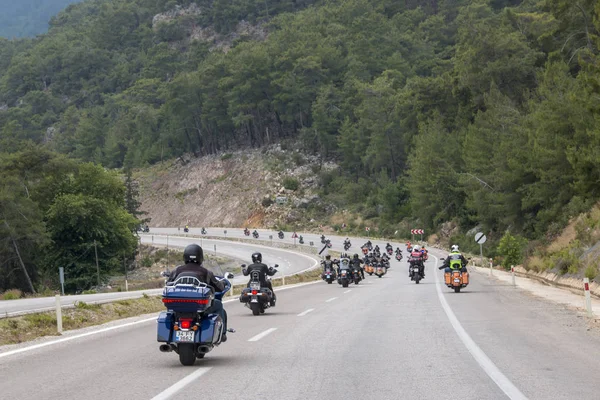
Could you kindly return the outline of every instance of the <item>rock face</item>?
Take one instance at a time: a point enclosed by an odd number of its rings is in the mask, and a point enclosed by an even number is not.
[[[153,29],[156,29],[157,25],[161,23],[165,23],[173,21],[175,19],[180,18],[185,16],[189,16],[200,15],[202,12],[199,6],[195,3],[191,3],[188,7],[184,7],[177,5],[171,10],[154,16],[152,22]]]
[[[139,172],[137,178],[140,183],[140,194],[143,210],[147,211],[152,219],[151,225],[158,227],[192,225],[190,226],[270,227],[300,223],[306,216],[306,209],[317,205],[325,209],[332,206],[325,205],[316,193],[318,186],[317,169],[314,163],[318,163],[318,157],[303,156],[293,151],[284,151],[278,145],[260,150],[248,150],[199,158],[183,158],[166,165],[158,165]],[[283,185],[284,178],[294,178],[300,183],[297,190],[285,189]],[[275,199],[279,196],[288,198],[286,204],[278,204]],[[334,163],[326,163],[322,168],[326,169],[338,168]]]

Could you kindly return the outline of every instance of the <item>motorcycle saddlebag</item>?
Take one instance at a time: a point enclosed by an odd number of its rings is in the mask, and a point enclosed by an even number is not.
[[[462,275],[462,279],[463,285],[465,285],[469,284],[469,273],[467,272],[463,272]]]
[[[200,332],[200,343],[207,344],[213,344],[218,342],[222,332],[223,328],[223,324],[221,318],[216,314],[210,314],[204,316],[201,321]]]
[[[170,337],[173,324],[173,313],[164,311],[159,314],[157,321],[157,342],[170,342]]]
[[[447,272],[444,274],[445,278],[445,283],[446,285],[450,285],[452,284],[451,273],[449,272]]]

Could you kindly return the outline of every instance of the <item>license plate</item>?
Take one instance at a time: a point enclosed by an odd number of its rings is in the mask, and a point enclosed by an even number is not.
[[[330,277],[331,277],[329,273],[326,277],[327,277],[328,280]]]
[[[251,283],[250,285],[250,289],[253,290],[260,290],[260,283]]]
[[[460,283],[460,279],[459,278],[455,278],[454,281],[456,283]]]
[[[194,340],[194,336],[195,332],[193,331],[176,331],[175,340],[177,342],[193,342]]]
[[[257,298],[253,298],[251,301],[251,303],[258,303],[258,302]]]

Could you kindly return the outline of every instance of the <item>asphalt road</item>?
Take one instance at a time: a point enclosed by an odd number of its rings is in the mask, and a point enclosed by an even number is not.
[[[176,247],[184,247],[191,243],[202,243],[206,251],[213,252],[216,246],[217,254],[225,255],[248,261],[250,264],[250,255],[256,250],[263,252],[263,261],[271,265],[279,264],[279,272],[275,277],[293,274],[313,267],[317,261],[315,257],[286,250],[253,245],[249,244],[229,242],[220,240],[210,240],[204,239],[200,240],[184,238],[168,237],[169,246]],[[34,298],[14,300],[6,300],[0,301],[0,318],[33,312],[51,310],[55,308],[55,297],[44,297],[42,298]],[[61,305],[66,306],[72,306],[78,301],[83,301],[88,303],[101,302],[106,302],[131,298],[138,298],[145,294],[161,294],[163,289],[153,289],[151,290],[80,295],[61,296]],[[162,245],[167,245],[167,237],[147,235],[141,235],[142,243]],[[233,279],[233,283],[240,283],[248,280],[241,275]],[[172,260],[175,266],[183,260]]]
[[[428,262],[426,278],[419,286],[409,281],[405,262],[393,262],[389,273],[382,278],[368,277],[367,281],[347,289],[321,282],[278,292],[278,306],[257,317],[237,301],[226,303],[231,327],[238,329],[228,341],[191,367],[182,367],[174,353],[159,353],[154,318],[116,329],[18,353],[0,353],[0,392],[3,398],[84,399],[163,399],[167,398],[238,399],[244,397],[282,399],[507,399],[558,399],[598,398],[600,367],[600,337],[595,330],[588,331],[585,319],[560,306],[540,300],[510,286],[501,285],[483,275],[473,273],[470,286],[458,294],[436,283],[443,275],[435,267],[435,257]]]

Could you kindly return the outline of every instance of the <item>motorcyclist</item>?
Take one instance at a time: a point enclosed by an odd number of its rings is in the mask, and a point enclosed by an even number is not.
[[[281,229],[278,233],[278,235],[281,239],[282,238],[284,237],[284,233]]]
[[[335,261],[337,260],[331,260],[331,255],[326,255],[325,258],[325,260],[321,261],[321,263],[323,267],[323,275],[327,269],[328,268],[330,268],[333,273],[334,271],[334,274],[336,269],[334,265],[340,263]]]
[[[392,245],[388,242],[386,246],[386,251],[388,251],[393,250],[393,246],[390,246]]]
[[[184,232],[188,232],[189,230],[189,226],[186,224],[184,228]]]
[[[445,259],[443,265],[438,269],[445,269],[445,272],[450,272],[455,269],[460,269],[461,272],[467,272],[466,266],[468,263],[468,261],[461,253],[458,245],[453,245],[450,252],[448,257]]]
[[[344,241],[344,245],[345,249],[347,247],[349,248],[351,244],[349,238],[347,237]]]
[[[207,232],[205,228],[204,227],[201,229],[201,233],[203,234],[206,234]]]
[[[275,306],[276,300],[276,295],[273,289],[271,281],[267,279],[267,276],[273,276],[276,272],[276,270],[267,266],[266,264],[262,263],[262,254],[259,252],[254,252],[251,257],[253,263],[248,266],[242,270],[243,275],[246,276],[250,275],[254,271],[259,271],[260,275],[260,281],[261,287],[265,287],[270,289],[273,295],[272,294],[271,306]],[[249,280],[247,288],[250,284]]]
[[[412,249],[413,247],[410,241],[407,241],[406,246],[408,252],[412,252]]]
[[[380,257],[381,255],[380,249],[378,245],[377,244],[373,250],[373,252],[376,257]]]
[[[412,260],[413,263],[417,263],[419,266],[419,271],[421,275],[421,276],[425,277],[424,268],[423,255],[421,251],[421,246],[417,245],[413,246],[413,250],[410,255],[409,260],[409,264]],[[409,273],[410,275],[410,270]]]
[[[321,235],[320,240],[321,238],[321,243],[325,244],[323,243],[325,243],[325,239],[326,239],[325,235]]]
[[[179,276],[191,276],[196,277],[199,281],[207,284],[216,292],[220,292],[224,290],[225,286],[224,282],[218,280],[212,272],[202,266],[204,260],[202,248],[196,244],[189,244],[184,250],[183,256],[185,264],[179,266],[172,271],[167,279],[167,283],[175,281]],[[208,314],[212,313],[220,315],[223,321],[224,328],[221,341],[224,342],[228,339],[226,335],[227,329],[227,314],[224,309],[222,301],[214,298],[212,304],[205,312]]]
[[[250,233],[248,228],[247,228],[244,229],[244,233],[247,237]]]
[[[424,247],[426,246],[422,246],[421,251],[423,255],[424,260],[428,260],[428,250]]]
[[[361,265],[362,263],[363,265],[363,260],[360,259],[358,254],[354,254],[353,258],[350,262],[351,266],[355,268],[359,269],[360,272],[363,280],[365,279],[364,270]]]
[[[258,231],[255,229],[252,234],[253,234],[254,237],[258,237],[259,235]]]

